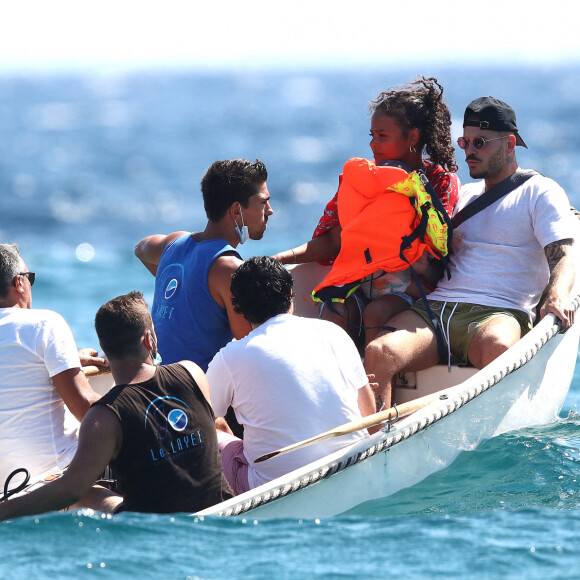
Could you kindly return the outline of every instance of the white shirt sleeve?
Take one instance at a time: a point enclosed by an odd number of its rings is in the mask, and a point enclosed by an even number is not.
[[[357,391],[365,386],[368,382],[368,377],[361,360],[360,355],[353,341],[344,330],[337,327],[332,329],[333,331],[332,340],[341,345],[340,350],[337,355],[337,360],[340,360],[340,365],[343,370],[346,382],[352,386]]]
[[[48,373],[51,378],[60,373],[72,368],[80,368],[81,364],[77,348],[72,332],[63,317],[59,313],[47,311],[47,316],[43,321],[37,337],[37,353],[44,361]]]
[[[574,238],[577,226],[577,219],[570,209],[570,203],[563,189],[556,183],[551,180],[545,179],[541,184],[543,188],[539,190],[536,198],[534,198],[534,206],[532,214],[534,231],[535,237],[544,249],[548,244],[561,240],[569,238]],[[548,189],[545,185],[545,182],[552,187]]]
[[[210,389],[211,403],[216,417],[223,417],[226,413],[233,400],[233,383],[231,374],[221,351],[218,352],[210,363],[206,374]]]

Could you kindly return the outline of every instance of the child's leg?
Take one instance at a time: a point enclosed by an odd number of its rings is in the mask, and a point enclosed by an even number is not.
[[[363,312],[363,324],[365,331],[365,345],[367,345],[380,333],[391,318],[410,307],[409,302],[400,296],[389,294],[381,297],[369,303],[365,308]]]
[[[357,347],[363,348],[362,339],[363,335],[361,330],[362,314],[364,306],[361,298],[354,293],[342,303],[327,303],[323,304],[320,316],[321,319],[333,322],[345,330],[357,345]]]

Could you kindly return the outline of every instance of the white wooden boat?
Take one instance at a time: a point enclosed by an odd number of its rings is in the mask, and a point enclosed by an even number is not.
[[[192,515],[238,516],[246,514],[254,518],[321,518],[344,513],[366,502],[387,497],[402,489],[415,485],[433,473],[449,466],[461,452],[475,449],[482,441],[508,431],[556,421],[566,397],[574,374],[580,336],[580,322],[576,322],[565,334],[559,334],[559,325],[553,315],[548,315],[528,334],[499,358],[482,370],[453,367],[449,373],[447,367],[438,366],[401,378],[395,395],[399,404],[446,389],[444,394],[411,415],[399,420],[389,428],[248,492]],[[297,315],[316,316],[317,309],[310,301],[313,277],[319,279],[324,272],[317,264],[299,266],[294,272]],[[111,373],[103,373],[87,372],[92,388],[103,395],[113,384]],[[578,310],[580,298],[577,294],[573,306]]]
[[[482,441],[508,431],[556,421],[566,397],[574,374],[580,336],[580,321],[563,334],[559,334],[559,325],[553,315],[548,315],[514,346],[483,370],[466,368],[439,366],[400,377],[396,393],[397,404],[404,403],[446,389],[445,395],[391,426],[363,440],[241,495],[192,515],[247,516],[261,519],[278,518],[320,518],[344,513],[366,502],[387,497],[404,488],[415,485],[433,473],[449,466],[461,452],[475,449]],[[310,299],[314,279],[320,279],[327,270],[315,263],[294,268],[296,315],[317,316],[318,308]],[[112,386],[111,374],[98,374],[89,377],[94,389],[103,394]],[[580,303],[579,294],[574,301],[576,310]]]
[[[396,423],[387,431],[381,431],[368,438],[241,495],[195,514],[199,516],[211,515],[232,516],[246,514],[254,518],[318,518],[341,514],[366,502],[387,497],[402,489],[416,484],[431,474],[449,466],[462,451],[473,450],[484,440],[511,430],[556,421],[567,395],[574,373],[580,335],[580,323],[576,323],[564,334],[559,334],[559,325],[553,315],[548,315],[526,336],[489,366],[481,370],[453,368],[451,373],[444,367],[436,367],[417,373],[409,382],[408,389],[397,388],[398,403],[456,384],[445,395]],[[307,302],[312,283],[301,284],[300,276],[296,276],[297,314],[312,315],[315,307]],[[575,300],[576,310],[580,302],[578,295]]]

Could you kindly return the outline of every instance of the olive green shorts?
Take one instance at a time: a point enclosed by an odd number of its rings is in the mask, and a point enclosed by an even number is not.
[[[434,300],[429,300],[429,304],[435,317],[441,326],[445,342],[450,346],[451,364],[462,365],[468,365],[468,351],[470,343],[477,331],[492,319],[501,316],[508,316],[515,319],[519,323],[522,337],[532,328],[531,321],[527,313],[516,309],[500,308],[460,302],[445,302]],[[426,323],[433,327],[432,322],[426,310],[423,300],[417,300],[411,309],[421,316]]]

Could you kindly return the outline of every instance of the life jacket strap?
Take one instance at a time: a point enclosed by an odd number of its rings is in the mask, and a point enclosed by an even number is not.
[[[409,262],[409,269],[410,267],[412,277],[416,284],[420,294],[421,300],[422,300],[433,327],[437,342],[439,358],[439,362],[445,361],[447,357],[447,351],[445,342],[439,322],[436,317],[431,308],[419,277],[411,264]],[[402,250],[400,255],[403,260],[406,260]]]

